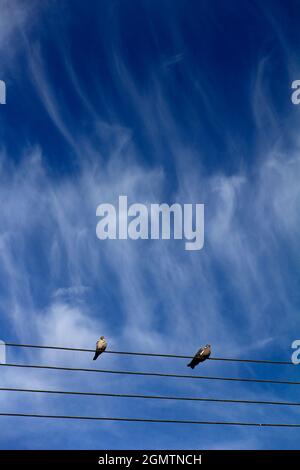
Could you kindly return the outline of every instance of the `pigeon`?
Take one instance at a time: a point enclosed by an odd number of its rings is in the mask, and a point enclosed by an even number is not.
[[[187,366],[187,367],[191,367],[193,369],[201,362],[203,362],[208,359],[211,353],[211,347],[208,343],[205,347],[201,347],[191,361]]]
[[[104,336],[101,336],[99,340],[97,341],[96,345],[96,349],[95,354],[93,358],[93,360],[96,360],[99,356],[100,355],[106,350],[107,344],[106,340],[105,340]]]

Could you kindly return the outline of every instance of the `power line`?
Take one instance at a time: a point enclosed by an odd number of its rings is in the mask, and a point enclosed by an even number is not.
[[[157,353],[135,352],[106,350],[105,353],[112,354],[124,355],[143,356],[154,357],[171,358],[188,359],[192,359],[194,356],[182,355],[178,355]],[[96,351],[94,349],[78,348],[55,346],[33,345],[29,344],[5,343],[6,346],[14,347],[31,348],[43,349],[56,350],[75,351],[80,352],[88,352],[92,353]],[[275,364],[280,365],[295,365],[291,362],[287,361],[280,361],[248,359],[225,358],[211,357],[208,360],[219,361],[250,363]]]
[[[26,392],[31,393],[57,394],[66,395],[84,396],[105,397],[127,398],[142,399],[172,400],[177,401],[188,401],[209,402],[226,403],[249,404],[274,405],[296,406],[300,406],[300,402],[269,401],[248,400],[227,399],[212,398],[202,397],[192,397],[172,396],[150,395],[130,394],[95,392],[88,392],[57,390],[33,389],[7,388],[1,387],[0,391]]]
[[[244,422],[211,421],[178,420],[157,419],[135,418],[107,417],[83,416],[58,415],[54,415],[15,413],[4,413],[0,412],[0,416],[7,417],[29,417],[33,418],[54,419],[92,420],[95,421],[113,421],[126,422],[149,423],[181,424],[198,425],[225,425],[236,426],[259,427],[275,427],[298,428],[300,427],[300,424],[276,423],[266,423]]]
[[[78,368],[43,365],[15,364],[5,363],[7,364],[0,364],[0,366],[5,367],[31,368],[38,369],[58,370],[65,371],[87,372],[102,373],[112,374],[131,375],[142,376],[165,377],[195,379],[215,380],[224,381],[249,382],[258,383],[284,384],[287,385],[300,385],[300,382],[294,381],[284,381],[264,379],[238,378],[226,377],[210,376],[188,375],[173,374],[153,372],[146,372],[114,370],[100,369]]]

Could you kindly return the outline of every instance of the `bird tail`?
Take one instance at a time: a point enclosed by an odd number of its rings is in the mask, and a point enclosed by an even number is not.
[[[96,360],[98,358],[99,354],[100,353],[96,352],[93,358],[93,360]]]
[[[189,367],[193,369],[194,369],[195,366],[194,366],[192,362],[191,361],[188,365],[187,363],[187,367]]]

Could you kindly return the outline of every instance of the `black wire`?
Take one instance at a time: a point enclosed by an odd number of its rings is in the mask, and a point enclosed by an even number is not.
[[[86,372],[106,373],[111,374],[133,375],[140,376],[167,377],[177,378],[200,379],[211,380],[244,382],[263,383],[282,384],[289,385],[300,385],[300,382],[292,381],[283,381],[263,379],[238,378],[210,376],[188,375],[171,374],[152,372],[121,371],[113,370],[99,369],[77,368],[42,365],[14,364],[1,364],[0,362],[0,366],[5,367],[33,368],[36,369],[61,370],[67,371]]]
[[[158,357],[169,358],[192,359],[193,356],[152,353],[137,352],[113,351],[107,350],[103,352],[110,354],[129,355],[139,356]],[[71,351],[84,352],[95,352],[95,349],[73,348],[69,347],[49,346],[35,345],[25,344],[9,343],[5,343],[6,346],[16,347],[31,348],[59,350]],[[292,362],[284,361],[258,360],[250,359],[221,358],[215,357],[210,357],[209,360],[234,362],[251,363],[275,364],[280,365],[294,365]]]
[[[6,388],[0,387],[0,391],[26,392],[31,393],[42,393],[51,394],[72,395],[87,396],[106,397],[129,398],[140,399],[152,399],[165,400],[188,401],[211,402],[226,403],[249,404],[274,405],[296,406],[300,406],[300,402],[267,401],[245,400],[228,399],[224,399],[201,397],[192,397],[172,396],[148,395],[112,393],[96,392],[63,391],[59,390],[31,389],[10,388]]]
[[[66,419],[83,420],[106,421],[132,422],[155,423],[178,424],[203,425],[221,425],[263,427],[280,427],[299,428],[300,424],[276,423],[266,423],[244,422],[209,421],[180,420],[153,419],[137,418],[106,417],[82,416],[58,415],[30,414],[20,413],[4,413],[0,412],[0,416],[9,417],[30,417],[34,418],[55,419]]]

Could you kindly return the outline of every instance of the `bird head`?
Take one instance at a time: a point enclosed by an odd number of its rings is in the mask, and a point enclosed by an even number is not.
[[[104,338],[104,336],[101,336],[100,339],[103,340]]]

